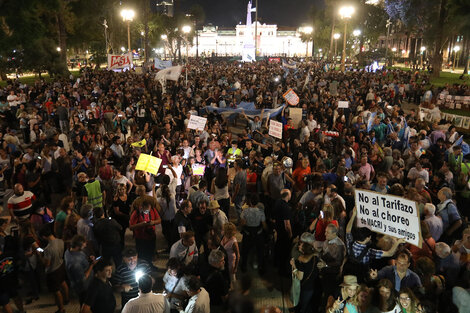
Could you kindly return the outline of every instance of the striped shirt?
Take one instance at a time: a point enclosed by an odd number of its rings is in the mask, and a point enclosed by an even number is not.
[[[381,259],[384,251],[370,248],[369,249],[366,245],[360,244],[356,241],[353,241],[353,237],[351,233],[346,233],[346,240],[348,252],[349,254],[353,254],[355,258],[359,257],[364,249],[368,249],[367,253],[366,253],[362,259],[363,260],[358,260],[363,264],[369,264],[371,258],[372,259]],[[352,242],[352,251],[350,251],[351,244]]]
[[[32,192],[28,191],[24,191],[22,195],[18,196],[17,195],[13,195],[8,201],[8,209],[13,211],[14,215],[19,219],[23,220],[29,218],[31,214],[32,201],[37,199],[36,198],[36,197]]]
[[[121,291],[123,305],[129,301],[129,300],[138,296],[139,292],[138,284],[136,280],[136,273],[140,271],[141,273],[146,274],[150,274],[151,270],[149,263],[144,260],[139,259],[136,267],[132,272],[129,268],[124,262],[117,268],[115,273],[112,279],[113,285],[122,285],[126,284],[131,286],[133,288],[128,292]]]

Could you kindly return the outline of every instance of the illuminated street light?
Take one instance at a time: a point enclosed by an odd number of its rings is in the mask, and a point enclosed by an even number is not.
[[[191,30],[191,26],[187,25],[183,26],[182,29],[183,33],[188,34]]]
[[[391,50],[393,51],[391,52],[396,52],[397,50],[396,46],[395,48],[394,46]]]
[[[420,49],[421,52],[424,52],[426,49],[426,47],[422,46]]]
[[[343,46],[343,50],[341,62],[341,69],[344,73],[345,69],[346,53],[346,46],[347,26],[347,20],[351,18],[355,11],[354,7],[350,6],[344,6],[340,8],[339,13],[342,19],[344,19],[344,29]]]
[[[128,52],[132,51],[131,50],[130,31],[130,22],[132,22],[135,16],[135,11],[131,9],[124,9],[121,11],[121,15],[122,17],[124,22],[127,22],[128,38]]]
[[[166,34],[162,34],[161,37],[162,40],[166,40],[167,39],[167,35]]]
[[[460,46],[455,46],[453,47],[454,55],[454,60],[452,66],[452,71],[456,70],[455,69],[456,57],[457,54],[460,50]]]
[[[59,47],[58,47],[55,49],[59,52],[61,52],[61,48]]]
[[[361,34],[361,30],[357,29],[353,31],[353,35],[356,37],[360,36]]]
[[[307,35],[308,35],[312,34],[313,30],[313,27],[310,26],[306,26],[301,29],[301,32]],[[306,42],[306,57],[308,57],[308,45],[309,41],[307,37]],[[312,56],[313,58],[313,55]]]
[[[339,33],[335,33],[333,37],[334,37],[335,40],[339,39],[341,35]]]
[[[125,47],[122,46],[121,49],[122,52],[125,52],[126,51]]]

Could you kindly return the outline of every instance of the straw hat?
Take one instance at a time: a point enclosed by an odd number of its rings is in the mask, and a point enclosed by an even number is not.
[[[211,200],[208,208],[209,210],[213,209],[220,208],[220,206],[217,200],[212,200],[212,202]]]
[[[343,283],[340,284],[341,287],[358,286],[360,285],[357,282],[357,277],[353,275],[345,275],[343,279]]]
[[[313,247],[315,242],[315,237],[312,233],[306,232],[305,232],[301,235],[300,240],[301,242],[309,244]]]

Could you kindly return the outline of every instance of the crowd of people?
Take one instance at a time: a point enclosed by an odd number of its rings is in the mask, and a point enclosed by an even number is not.
[[[403,109],[408,103],[433,107],[440,92],[470,96],[468,85],[448,86],[439,90],[430,85],[426,73],[397,70],[367,71],[351,67],[344,72],[326,70],[323,62],[300,60],[289,68],[265,61],[248,64],[227,61],[191,60],[179,82],[167,82],[164,93],[153,69],[141,74],[84,68],[79,76],[26,85],[13,80],[0,90],[1,129],[0,136],[0,180],[4,209],[0,221],[0,304],[5,312],[13,312],[12,301],[21,313],[25,305],[37,301],[44,287],[54,296],[58,313],[62,313],[70,299],[78,299],[81,313],[136,312],[254,312],[257,300],[249,295],[253,275],[282,282],[286,307],[263,307],[263,312],[280,312],[288,307],[297,313],[379,312],[422,313],[469,312],[470,302],[470,230],[467,226],[470,193],[469,162],[458,142],[456,128],[444,120],[432,124],[421,120],[415,109]],[[403,197],[416,202],[421,220],[422,248],[356,225],[355,188]],[[157,175],[135,169],[141,153],[162,159]],[[208,118],[203,130],[193,130],[187,127],[192,114]],[[297,106],[284,105],[283,93],[292,88],[301,99]],[[282,139],[269,136],[269,119],[283,123]],[[253,102],[256,109],[246,113],[236,109],[241,102]],[[289,115],[292,107],[303,109],[300,123]],[[158,258],[166,258],[163,280],[155,264]],[[338,108],[338,101],[348,101],[348,107]],[[120,292],[120,302],[116,301],[115,292]],[[126,230],[134,239],[126,240]]]

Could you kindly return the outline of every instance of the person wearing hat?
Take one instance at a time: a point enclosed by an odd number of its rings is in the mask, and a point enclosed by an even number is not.
[[[315,252],[314,248],[315,236],[311,233],[306,232],[301,235],[298,247],[300,254],[296,259],[292,258],[290,262],[292,269],[292,275],[294,280],[297,280],[301,282],[296,287],[301,289],[294,292],[294,297],[293,301],[294,305],[297,305],[296,312],[301,313],[305,313],[312,312],[313,308],[312,305],[312,301],[314,293],[314,286],[319,274],[316,265],[317,259],[314,253]]]
[[[217,200],[212,200],[209,205],[210,215],[211,213],[213,223],[212,224],[212,232],[218,236],[221,237],[222,235],[223,224],[228,223],[228,219],[225,213],[221,210],[220,211],[220,206]]]
[[[121,303],[123,308],[129,300],[138,296],[139,290],[137,281],[136,277],[141,274],[151,274],[151,269],[150,264],[146,261],[142,259],[139,259],[136,249],[130,247],[126,247],[123,251],[122,255],[123,263],[117,267],[115,272],[112,278],[113,286],[121,291]]]
[[[344,275],[343,281],[340,285],[340,290],[336,293],[329,296],[327,306],[326,313],[341,312],[349,313],[358,312],[357,305],[358,304],[357,297],[357,290],[359,286],[357,281],[357,277],[353,275]]]

